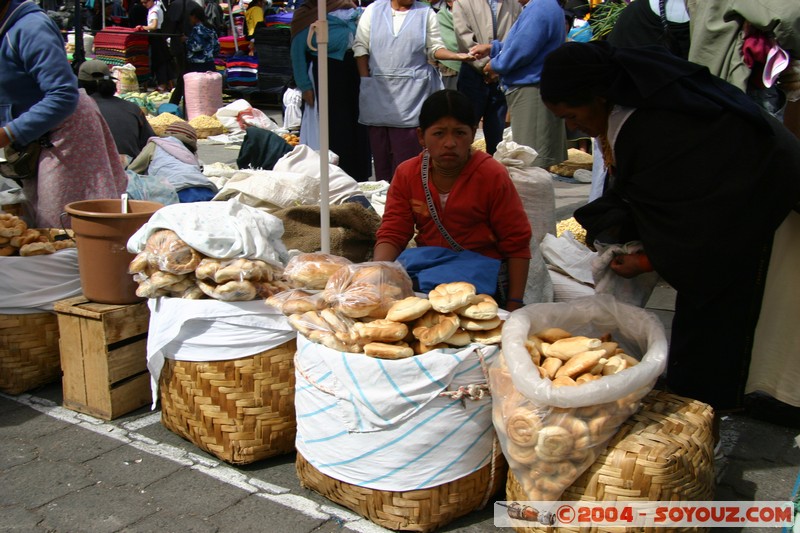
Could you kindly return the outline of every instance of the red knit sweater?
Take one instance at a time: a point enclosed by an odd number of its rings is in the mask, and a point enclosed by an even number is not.
[[[431,179],[429,185],[435,207],[442,223],[454,240],[465,249],[496,259],[519,258],[530,258],[531,227],[516,189],[504,166],[484,152],[474,152],[449,193],[444,210],[440,204],[439,193]],[[417,246],[436,246],[450,248],[428,211],[421,179],[421,155],[399,164],[388,192],[383,219],[377,234],[377,243],[388,242],[403,251],[415,233]]]

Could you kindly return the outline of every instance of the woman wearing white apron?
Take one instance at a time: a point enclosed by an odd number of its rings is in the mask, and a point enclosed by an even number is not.
[[[421,150],[416,133],[420,109],[424,100],[432,93],[443,88],[439,73],[428,61],[434,59],[466,61],[475,60],[469,54],[452,52],[446,49],[440,35],[435,12],[426,4],[412,0],[378,0],[366,8],[359,22],[353,49],[361,78],[361,87],[359,101],[359,122],[368,126],[376,179],[390,181],[398,164],[419,154]]]

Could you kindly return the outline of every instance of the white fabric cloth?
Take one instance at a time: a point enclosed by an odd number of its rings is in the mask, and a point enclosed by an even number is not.
[[[28,257],[0,257],[0,295],[2,295],[0,314],[28,314],[33,312],[52,311],[55,302],[82,294],[78,265],[77,249],[65,249],[54,254]]]
[[[216,300],[192,300],[177,298],[148,299],[150,318],[147,342],[147,365],[151,375],[151,386],[154,408],[158,397],[158,381],[165,358],[188,361],[215,361],[236,359],[253,355],[276,347],[294,338],[296,334],[282,313],[260,300],[241,302],[224,302]]]
[[[625,278],[617,274],[610,267],[611,263],[618,254],[632,254],[644,251],[642,244],[636,240],[622,245],[615,244],[603,245],[596,243],[597,254],[592,261],[592,269],[596,294],[610,294],[621,302],[643,308],[647,303],[659,279],[659,274],[655,271],[640,274],[632,278]]]
[[[259,259],[282,267],[288,260],[287,252],[281,239],[284,230],[282,221],[274,216],[234,200],[224,202],[216,201],[174,204],[161,208],[128,240],[127,247],[130,252],[137,253],[143,250],[149,235],[160,229],[171,229],[190,246],[202,254],[219,259],[230,259],[240,257]]]
[[[580,282],[570,276],[552,268],[548,268],[548,272],[550,276],[553,287],[554,297],[553,302],[563,302],[575,299],[594,295],[595,291],[593,286],[587,285]]]
[[[497,347],[474,345],[461,349],[437,350],[402,360],[385,360],[331,350],[298,334],[298,349],[295,361],[296,378],[295,404],[297,415],[297,449],[315,468],[334,478],[360,486],[380,490],[417,490],[453,481],[480,469],[491,460],[494,435],[491,418],[491,400],[489,396],[477,400],[440,397],[440,392],[457,390],[459,386],[487,383],[480,357],[489,365],[499,352]]]
[[[294,131],[300,129],[302,118],[302,106],[303,102],[302,97],[302,93],[299,89],[293,88],[288,88],[283,94],[284,114],[283,127],[287,130]]]
[[[571,233],[565,232],[560,237],[556,237],[552,234],[547,234],[542,241],[541,249],[546,262],[562,271],[579,282],[591,285],[595,285],[592,270],[592,262],[597,254],[581,243],[577,241]]]
[[[290,152],[286,154],[275,163],[272,171],[279,172],[290,172],[303,174],[313,179],[319,184],[321,180],[320,167],[320,154],[308,146],[299,144]],[[353,197],[362,194],[359,188],[359,183],[338,166],[329,163],[329,205],[335,205],[340,204]]]
[[[767,275],[762,307],[755,333],[750,370],[745,392],[762,391],[787,404],[800,408],[800,335],[797,328],[800,318],[800,251],[797,244],[800,239],[800,214],[792,212],[776,231]]]

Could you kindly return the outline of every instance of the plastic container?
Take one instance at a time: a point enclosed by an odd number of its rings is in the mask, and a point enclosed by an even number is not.
[[[163,204],[148,201],[128,200],[127,213],[122,213],[122,201],[118,199],[101,199],[73,202],[65,206],[66,212],[71,216],[72,228],[75,233],[78,251],[78,266],[84,296],[91,301],[107,304],[130,304],[142,300],[135,293],[137,284],[128,272],[128,267],[135,255],[127,251],[127,241]]]

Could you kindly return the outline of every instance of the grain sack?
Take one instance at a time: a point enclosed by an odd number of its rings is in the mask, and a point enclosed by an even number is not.
[[[533,233],[530,245],[532,257],[530,263],[524,298],[526,304],[553,301],[553,286],[539,245],[546,234],[555,232],[555,195],[551,175],[543,169],[532,166],[537,156],[535,149],[507,140],[499,142],[493,157],[505,166],[519,194]]]
[[[210,116],[215,114],[219,108],[223,107],[222,90],[222,78],[221,74],[214,72],[192,72],[184,75],[186,116],[190,121],[196,117],[202,115],[206,115]]]
[[[122,94],[130,92],[139,92],[139,84],[135,66],[129,63],[123,66],[113,66],[111,69],[112,74],[117,80],[116,85],[118,94]]]
[[[493,157],[505,166],[521,198],[525,210],[532,227],[533,236],[539,244],[547,233],[555,233],[555,196],[551,176],[546,170],[532,166],[537,155],[534,149],[516,143],[512,141],[500,141]]]

